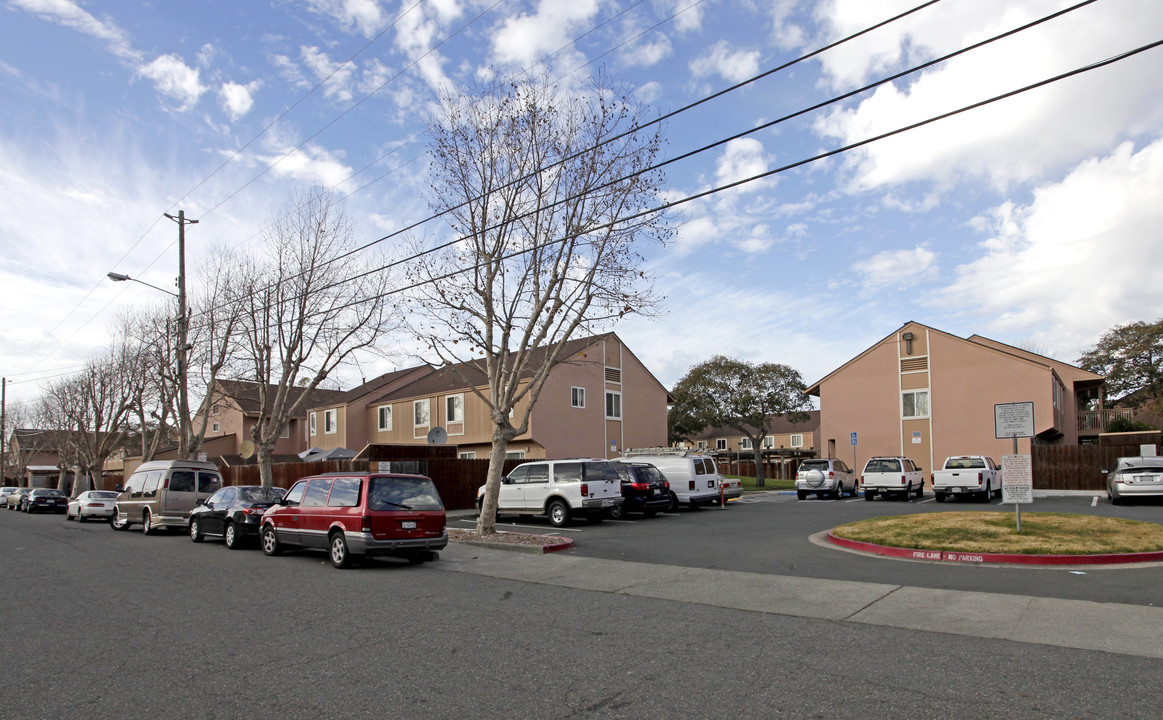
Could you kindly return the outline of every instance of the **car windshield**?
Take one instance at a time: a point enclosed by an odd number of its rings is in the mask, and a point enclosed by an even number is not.
[[[276,503],[281,499],[286,491],[282,488],[274,487],[238,487],[238,500],[242,502],[259,503],[263,502]]]
[[[865,473],[888,472],[901,472],[900,462],[895,459],[883,458],[871,459],[865,468]]]
[[[368,506],[370,510],[394,510],[398,509],[421,510],[443,510],[443,505],[440,496],[431,480],[423,477],[373,477],[368,496]]]

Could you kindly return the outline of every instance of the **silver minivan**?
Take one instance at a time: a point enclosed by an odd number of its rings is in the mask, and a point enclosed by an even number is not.
[[[117,487],[119,492],[110,524],[114,530],[124,530],[135,524],[141,524],[145,535],[167,527],[185,528],[188,516],[198,500],[207,498],[222,487],[222,478],[216,465],[210,462],[167,460],[144,463],[136,469],[124,487]]]

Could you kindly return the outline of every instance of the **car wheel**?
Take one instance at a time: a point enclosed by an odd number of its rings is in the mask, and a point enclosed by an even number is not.
[[[871,501],[875,498],[876,492],[871,490],[865,489],[864,493],[864,497],[866,501]]]
[[[919,499],[923,498],[924,492],[924,486],[923,481],[918,485],[916,490],[915,497]]]
[[[616,520],[621,519],[623,516],[625,511],[623,506],[619,505],[619,506],[612,507],[606,511],[608,518]]]
[[[195,518],[190,521],[188,530],[190,538],[193,542],[198,543],[203,541],[204,537],[200,529],[200,524],[199,520]]]
[[[121,521],[119,512],[115,510],[114,514],[110,517],[110,527],[116,531],[122,531],[127,529],[129,523]]]
[[[142,519],[143,525],[142,534],[145,535],[153,534],[154,530],[152,527],[152,513],[147,509],[143,512]]]
[[[807,491],[801,490],[797,490],[797,496],[798,500],[805,500],[808,495]]]
[[[842,482],[837,481],[835,489],[834,488],[833,498],[838,500],[843,498],[844,491],[844,487]]]
[[[1124,499],[1116,495],[1111,495],[1111,503],[1114,505],[1121,505],[1124,503]]]
[[[240,539],[237,534],[237,529],[234,523],[227,522],[224,529],[224,541],[227,548],[232,550],[238,548]]]
[[[670,494],[671,502],[670,506],[668,510],[671,512],[677,512],[679,508],[679,502],[675,493],[671,492]]]
[[[982,502],[988,503],[992,495],[991,483],[987,480],[986,488],[984,494],[978,499]]]
[[[347,543],[343,532],[334,532],[329,540],[329,554],[331,562],[334,567],[341,569],[348,567],[351,561]]]
[[[548,505],[547,514],[551,525],[555,527],[563,527],[569,523],[570,516],[569,509],[563,501],[555,500]]]
[[[912,484],[908,483],[903,494],[903,500],[908,501],[912,494]]]
[[[934,494],[936,502],[941,503],[945,502],[946,498],[946,494],[944,493],[935,492]]]
[[[276,531],[272,525],[268,525],[262,529],[261,540],[261,547],[265,555],[274,556],[281,554],[282,550],[282,546],[277,537]]]

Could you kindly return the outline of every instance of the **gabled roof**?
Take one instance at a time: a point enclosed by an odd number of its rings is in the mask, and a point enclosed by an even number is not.
[[[224,396],[233,400],[244,414],[254,415],[260,412],[259,397],[260,383],[251,381],[218,379],[215,394],[219,396]],[[300,415],[304,415],[308,407],[333,404],[334,399],[344,395],[344,391],[316,389],[310,393]],[[288,390],[289,401],[293,403],[305,392],[305,388],[291,386]],[[268,397],[277,393],[278,385],[269,384]]]
[[[810,417],[803,422],[794,423],[783,416],[773,416],[770,420],[771,424],[766,434],[802,433],[819,430],[820,424],[820,410],[812,410],[803,412]],[[692,440],[702,440],[726,437],[734,437],[740,434],[739,430],[729,426],[722,426],[713,428],[707,428],[692,437]],[[749,425],[743,425],[754,433],[757,429]]]
[[[970,344],[977,348],[1011,357],[1018,361],[1037,365],[1047,369],[1056,374],[1062,380],[1059,369],[1069,369],[1083,375],[1084,379],[1073,381],[1078,386],[1102,385],[1103,377],[1069,364],[1011,346],[976,334],[968,338],[963,338],[914,321],[908,321],[898,328],[806,389],[805,394],[819,396],[821,384],[855,363],[881,345],[895,338],[905,327],[916,326],[960,342]]]

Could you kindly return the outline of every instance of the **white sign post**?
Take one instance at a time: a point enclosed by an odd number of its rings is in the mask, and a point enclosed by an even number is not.
[[[1003,456],[1002,475],[1003,504],[1013,503],[1015,507],[1017,532],[1021,532],[1020,506],[1033,502],[1031,455],[1018,455],[1018,437],[1031,438],[1035,435],[1034,402],[1009,403],[995,404],[995,439],[1013,438],[1013,454]]]

